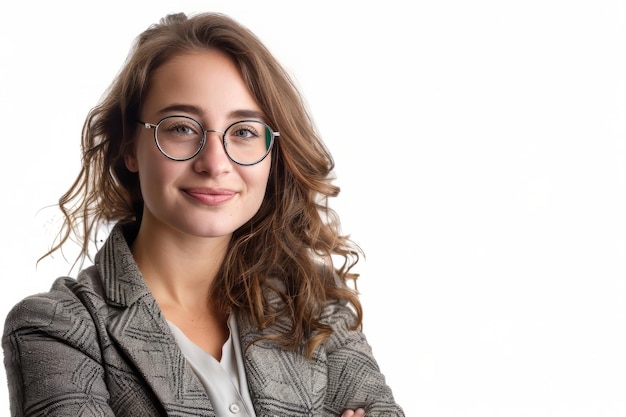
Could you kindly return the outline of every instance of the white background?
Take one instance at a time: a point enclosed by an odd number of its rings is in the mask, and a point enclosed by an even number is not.
[[[332,203],[342,217],[343,227],[363,248],[368,256],[358,269],[365,312],[365,330],[378,361],[407,416],[534,416],[625,416],[626,407],[626,2],[617,0],[431,1],[175,1],[42,2],[4,2],[0,27],[0,172],[2,196],[0,275],[3,281],[0,315],[3,319],[11,306],[27,294],[46,290],[56,276],[67,273],[70,266],[61,259],[34,264],[52,240],[57,212],[52,207],[74,178],[79,167],[79,134],[84,118],[117,73],[136,35],[168,12],[220,11],[231,15],[256,32],[294,76],[336,161],[341,195]],[[8,393],[0,386],[0,415],[8,415]]]

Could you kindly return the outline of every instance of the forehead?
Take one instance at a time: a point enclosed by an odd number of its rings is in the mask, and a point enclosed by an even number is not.
[[[147,91],[145,95],[142,112],[158,113],[175,104],[197,108],[200,113],[217,113],[212,116],[244,109],[259,111],[261,110],[244,80],[239,69],[232,58],[219,50],[208,49],[191,52],[180,53],[167,60],[154,71],[149,79]]]

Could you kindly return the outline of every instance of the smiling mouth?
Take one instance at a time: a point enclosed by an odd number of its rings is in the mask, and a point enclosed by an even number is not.
[[[235,197],[237,193],[233,191],[227,190],[206,190],[188,189],[183,192],[194,200],[202,204],[210,206],[215,206],[223,204],[229,201]]]

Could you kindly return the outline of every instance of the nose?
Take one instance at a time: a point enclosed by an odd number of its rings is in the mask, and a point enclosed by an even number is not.
[[[201,173],[205,173],[210,175],[216,177],[228,172],[232,169],[232,163],[225,151],[223,143],[223,132],[215,130],[206,130],[206,139],[204,147],[198,155],[194,159],[194,171]]]

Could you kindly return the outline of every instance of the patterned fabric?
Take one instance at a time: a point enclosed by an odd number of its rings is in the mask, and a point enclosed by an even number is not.
[[[102,249],[97,254],[94,265],[82,271],[75,280],[65,277],[57,279],[49,292],[27,297],[16,305],[7,316],[2,342],[9,389],[12,416],[93,416],[142,417],[171,416],[181,417],[216,416],[211,403],[202,385],[183,356],[155,300],[145,284],[124,237],[122,228],[118,225],[114,228]],[[331,303],[322,316],[336,331],[329,341],[318,349],[311,361],[294,352],[287,351],[268,341],[257,342],[244,352],[244,359],[250,392],[257,416],[339,416],[345,408],[365,407],[367,416],[404,416],[376,363],[365,337],[361,332],[348,330],[354,319],[352,311],[343,303]],[[246,317],[238,317],[240,338],[244,346],[262,334]]]

